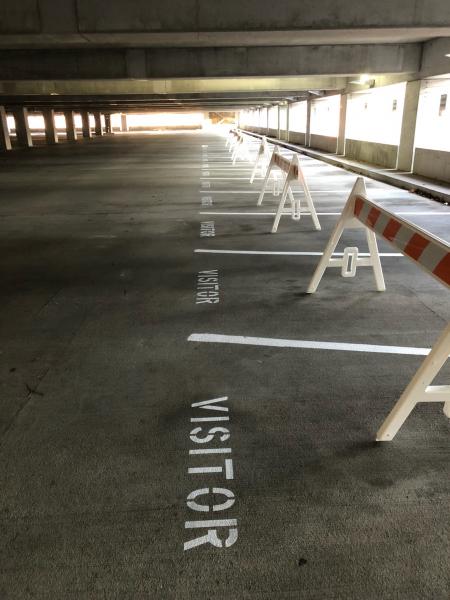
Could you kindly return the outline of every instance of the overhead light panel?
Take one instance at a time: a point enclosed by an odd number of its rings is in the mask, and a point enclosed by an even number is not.
[[[366,74],[362,74],[358,80],[356,80],[350,81],[351,84],[364,85],[368,85],[372,87],[374,85],[375,81],[370,75]]]

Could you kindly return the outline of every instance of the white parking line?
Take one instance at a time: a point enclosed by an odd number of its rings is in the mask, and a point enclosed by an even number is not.
[[[209,190],[208,193],[219,194],[255,194],[259,195],[261,190]],[[349,187],[348,189],[332,190],[318,190],[310,189],[310,192],[315,195],[320,194],[347,194],[351,191]]]
[[[391,354],[396,354],[425,356],[429,354],[430,348],[424,348],[362,344],[346,343],[324,342],[304,340],[296,340],[286,339],[228,335],[201,333],[193,333],[188,337],[188,341],[194,342],[228,344],[257,346],[308,349],[329,350]]]
[[[324,252],[299,252],[277,251],[255,251],[233,250],[198,249],[194,249],[194,253],[205,254],[227,254],[250,255],[275,255],[298,256],[322,256]],[[398,257],[402,258],[405,256],[401,253],[380,253],[379,257]],[[371,254],[362,252],[357,255],[363,257],[369,257]],[[336,252],[331,256],[343,256],[344,253],[340,252]]]
[[[199,214],[208,215],[231,216],[272,216],[276,214],[276,212],[249,212],[215,211],[203,211]],[[450,210],[445,212],[427,211],[420,212],[414,211],[407,212],[403,211],[395,212],[396,215],[421,216],[445,216],[450,217]],[[342,212],[318,212],[317,216],[338,216],[342,214]],[[291,215],[290,211],[282,214]],[[310,215],[310,213],[306,212],[301,215]]]

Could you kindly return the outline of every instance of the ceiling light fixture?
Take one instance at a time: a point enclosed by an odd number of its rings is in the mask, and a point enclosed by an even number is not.
[[[350,81],[351,84],[355,84],[362,85],[370,84],[374,81],[370,76],[366,74],[362,74],[358,80],[356,80]]]

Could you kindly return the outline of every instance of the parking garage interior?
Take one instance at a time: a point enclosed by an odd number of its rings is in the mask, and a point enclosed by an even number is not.
[[[450,4],[440,0],[358,3],[352,0],[254,2],[108,0],[4,0],[0,5],[0,299],[0,599],[103,599],[338,600],[363,599],[446,600],[450,597],[449,454],[450,372]]]

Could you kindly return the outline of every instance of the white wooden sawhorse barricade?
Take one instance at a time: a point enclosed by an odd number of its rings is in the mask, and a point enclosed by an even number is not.
[[[226,144],[228,146],[229,150],[232,155],[232,164],[235,165],[238,158],[245,160],[251,161],[252,159],[248,145],[247,140],[242,132],[238,131],[232,130],[229,134]]]
[[[316,230],[321,230],[321,228],[311,195],[302,170],[297,153],[293,155],[290,161],[279,153],[277,147],[275,147],[265,175],[262,189],[258,199],[257,205],[261,206],[266,191],[269,179],[274,169],[278,168],[286,175],[280,200],[273,224],[271,232],[276,233],[282,215],[290,213],[283,212],[288,195],[291,205],[291,216],[293,220],[300,221],[302,214],[310,214]],[[301,213],[301,199],[299,196],[295,197],[291,186],[293,182],[298,182],[302,186],[305,196],[306,203],[310,212],[306,213]]]
[[[254,166],[250,179],[250,183],[253,183],[259,169],[259,175],[261,178],[265,178],[270,161],[271,156],[267,138],[263,135],[258,149]]]
[[[367,198],[365,185],[363,178],[358,178],[318,265],[308,288],[308,293],[315,293],[327,267],[341,267],[343,277],[351,277],[355,275],[357,266],[372,266],[378,291],[384,291],[385,287],[376,238],[376,233],[390,243],[444,285],[450,288],[450,245],[412,223],[393,214]],[[388,441],[392,440],[418,402],[444,402],[444,414],[450,418],[450,385],[433,386],[431,384],[450,356],[450,324],[448,324],[430,352],[377,433],[376,441]],[[346,248],[342,258],[331,258],[343,232],[346,228],[350,229],[361,228],[365,229],[369,248],[369,258],[358,258],[358,247]]]
[[[234,146],[237,140],[238,133],[235,129],[231,129],[228,133],[226,141],[226,147],[230,149],[231,150]]]

